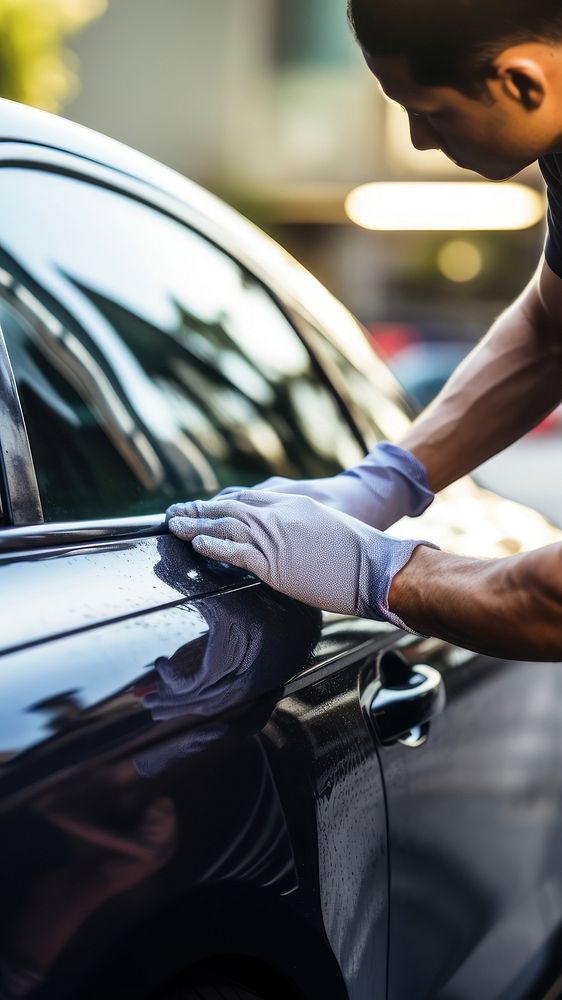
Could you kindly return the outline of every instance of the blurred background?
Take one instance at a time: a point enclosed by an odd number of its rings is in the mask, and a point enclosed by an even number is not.
[[[419,408],[428,403],[454,367],[528,281],[536,267],[544,238],[544,193],[538,167],[528,168],[516,180],[521,187],[489,186],[473,174],[453,166],[440,151],[418,152],[410,144],[406,114],[385,100],[365,66],[346,22],[346,0],[111,0],[0,0],[0,95],[53,111],[140,149],[202,184],[242,211],[289,249],[360,318]],[[562,422],[558,411],[524,440],[482,467],[477,477],[485,485],[533,505],[561,523],[558,483],[562,482]],[[419,218],[415,206],[425,208],[425,218]]]

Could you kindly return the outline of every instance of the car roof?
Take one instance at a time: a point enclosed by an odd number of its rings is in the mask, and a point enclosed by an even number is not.
[[[0,98],[0,143],[23,143],[50,148],[72,154],[118,171],[195,204],[198,209],[212,211],[222,205],[221,201],[192,181],[170,168],[148,156],[96,131],[56,115],[22,104]]]

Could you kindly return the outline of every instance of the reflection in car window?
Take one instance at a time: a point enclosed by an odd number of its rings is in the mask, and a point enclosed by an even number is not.
[[[302,342],[268,292],[237,263],[197,233],[160,212],[120,193],[71,178],[27,169],[6,168],[0,175],[1,246],[0,251],[0,319],[12,360],[28,430],[46,519],[55,520],[157,513],[175,499],[211,495],[224,485],[250,485],[271,475],[314,476],[330,475],[360,458],[361,450]]]
[[[403,393],[398,382],[361,334],[358,328],[353,330],[353,335],[346,338],[346,353],[334,343],[335,323],[331,328],[329,337],[326,330],[299,316],[299,325],[305,329],[313,344],[315,353],[320,359],[334,387],[345,401],[364,439],[370,447],[382,439],[396,441],[406,433],[410,425]],[[345,332],[351,334],[351,330]]]

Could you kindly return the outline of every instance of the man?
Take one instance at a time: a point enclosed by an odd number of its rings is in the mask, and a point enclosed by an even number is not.
[[[452,161],[497,181],[508,178],[538,158],[549,193],[548,237],[544,256],[532,281],[456,372],[431,406],[417,419],[399,446],[381,443],[358,466],[331,479],[311,481],[270,480],[255,491],[229,491],[212,501],[174,505],[168,513],[170,529],[204,555],[249,569],[273,587],[323,609],[389,620],[410,630],[439,637],[486,654],[532,660],[562,660],[562,543],[519,556],[486,561],[452,556],[422,541],[400,541],[383,532],[400,517],[420,515],[439,491],[523,435],[562,400],[562,12],[558,0],[349,0],[349,17],[368,66],[389,98],[401,104],[409,117],[412,142],[418,149],[441,148]]]

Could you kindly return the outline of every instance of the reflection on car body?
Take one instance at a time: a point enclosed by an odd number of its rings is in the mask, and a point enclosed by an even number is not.
[[[227,987],[266,1000],[527,998],[556,976],[562,919],[562,744],[559,737],[562,672],[557,665],[490,660],[432,639],[405,635],[388,624],[322,615],[263,587],[253,576],[205,561],[167,532],[162,512],[170,501],[281,475],[328,476],[358,459],[378,438],[397,438],[408,425],[408,404],[351,315],[279,248],[216,199],[159,165],[67,122],[2,102],[0,139],[0,402],[3,414],[0,549],[0,787],[1,879],[0,996],[58,1000],[208,997]],[[418,522],[393,528],[475,557],[509,554],[554,540],[554,529],[534,514],[463,481],[445,492]],[[410,722],[406,703],[397,732],[382,745],[370,691],[384,681],[396,703],[420,676],[427,665],[447,695],[435,699],[421,735]]]
[[[90,734],[99,755],[103,752],[103,730],[114,740],[115,726],[127,701],[139,700],[147,710],[141,714],[164,724],[156,744],[145,747],[133,756],[102,764],[86,794],[81,774],[35,797],[31,813],[25,809],[19,819],[22,832],[38,823],[47,842],[59,856],[58,862],[32,881],[30,894],[22,892],[21,871],[12,890],[20,902],[13,905],[8,954],[25,957],[26,968],[34,970],[28,984],[34,988],[85,923],[113,898],[137,890],[130,902],[138,915],[143,909],[140,886],[151,901],[159,886],[146,881],[165,869],[177,895],[191,887],[230,881],[273,887],[283,895],[295,888],[297,877],[284,818],[262,745],[254,736],[265,727],[273,707],[272,693],[281,690],[297,664],[305,666],[319,634],[320,614],[272,593],[253,606],[237,592],[180,608],[190,640],[173,653],[148,664],[136,661],[137,679],[113,697],[80,711],[80,689],[65,697],[29,707],[45,714],[45,738],[26,753],[11,760],[11,781],[35,771],[42,757],[58,754],[58,769],[65,771],[75,754],[89,720],[96,728]],[[181,590],[177,561],[164,555],[154,572]],[[2,884],[9,893],[13,866],[7,857]],[[214,799],[221,802],[219,810],[208,807]],[[181,634],[182,622],[176,622],[176,634]]]

